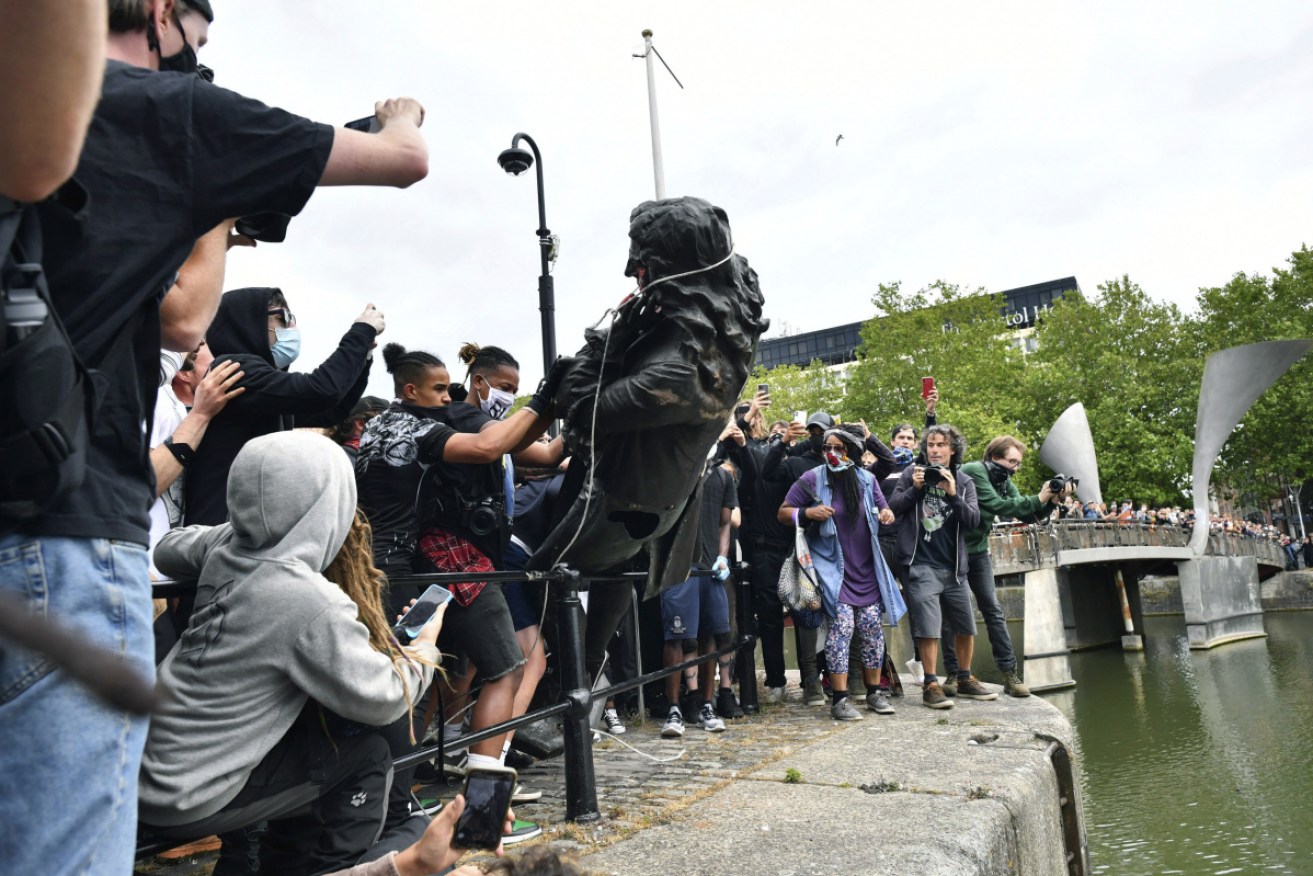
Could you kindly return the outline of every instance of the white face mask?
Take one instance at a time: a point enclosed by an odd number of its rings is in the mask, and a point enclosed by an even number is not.
[[[480,398],[480,408],[491,417],[498,420],[504,419],[515,399],[512,393],[494,387],[488,384],[489,393],[487,398]]]

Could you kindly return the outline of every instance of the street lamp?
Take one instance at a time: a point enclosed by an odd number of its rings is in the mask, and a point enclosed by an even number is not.
[[[549,371],[557,356],[554,321],[554,280],[550,273],[549,263],[555,259],[556,242],[546,226],[542,160],[537,145],[531,137],[523,133],[517,133],[513,138],[511,147],[501,152],[497,160],[502,169],[512,175],[517,176],[536,165],[538,208],[538,234],[540,248],[541,268],[539,287],[544,375]],[[533,153],[518,147],[521,141],[527,143]]]

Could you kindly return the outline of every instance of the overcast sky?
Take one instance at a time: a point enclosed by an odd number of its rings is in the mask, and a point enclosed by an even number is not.
[[[451,363],[462,340],[505,346],[522,361],[526,389],[541,375],[536,197],[532,174],[511,178],[494,161],[518,130],[533,135],[543,153],[548,226],[562,238],[556,279],[558,347],[568,353],[579,347],[583,329],[632,288],[624,276],[629,210],[654,194],[646,83],[640,31],[648,27],[685,90],[658,67],[657,89],[668,195],[703,196],[728,211],[738,250],[758,269],[774,336],[869,318],[875,284],[899,279],[911,291],[939,278],[996,291],[1074,274],[1086,292],[1125,272],[1155,298],[1189,305],[1198,287],[1223,284],[1236,271],[1267,272],[1309,239],[1313,186],[1313,4],[1306,2],[993,2],[989,3],[575,2],[510,2],[213,0],[217,18],[201,56],[227,88],[335,125],[370,114],[375,99],[408,94],[426,105],[429,178],[407,190],[325,189],[291,225],[286,243],[232,252],[226,286],[282,286],[304,330],[301,371],[323,360],[367,301],[387,314],[386,340],[431,351]],[[379,361],[369,391],[391,397],[391,385]]]

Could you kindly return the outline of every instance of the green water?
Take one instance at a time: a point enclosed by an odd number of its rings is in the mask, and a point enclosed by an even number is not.
[[[1269,637],[1230,644],[1208,651],[1189,650],[1182,617],[1146,618],[1144,654],[1105,649],[1072,655],[1072,671],[1078,687],[1044,696],[1069,717],[1077,733],[1085,815],[1093,872],[1129,876],[1141,874],[1313,874],[1313,613],[1271,613],[1264,618]]]

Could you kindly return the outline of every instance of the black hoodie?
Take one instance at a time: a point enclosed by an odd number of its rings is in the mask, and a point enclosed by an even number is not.
[[[215,357],[213,367],[229,359],[238,361],[244,376],[239,383],[246,391],[232,400],[209,426],[205,438],[185,476],[185,523],[216,525],[226,522],[228,514],[226,495],[228,471],[239,451],[251,438],[300,426],[328,426],[344,420],[363,393],[369,377],[370,351],[377,334],[367,323],[353,323],[332,355],[310,373],[291,373],[275,368],[268,339],[267,318],[270,295],[276,290],[262,287],[235,290],[225,293],[205,339]]]

